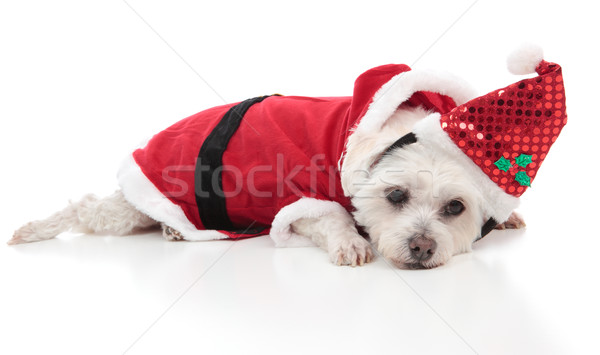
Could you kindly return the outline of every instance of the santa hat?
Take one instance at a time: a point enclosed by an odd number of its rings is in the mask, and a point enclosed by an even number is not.
[[[527,46],[519,49],[508,57],[508,68],[514,74],[525,74],[537,72],[537,76],[520,81],[503,88],[473,99],[456,107],[448,112],[432,114],[416,124],[413,130],[413,138],[442,155],[455,160],[470,176],[474,177],[487,203],[487,231],[482,231],[482,235],[498,223],[506,221],[519,202],[518,198],[532,185],[535,177],[551,146],[556,140],[567,121],[565,106],[565,95],[561,67],[557,64],[544,61],[542,51],[539,47]]]

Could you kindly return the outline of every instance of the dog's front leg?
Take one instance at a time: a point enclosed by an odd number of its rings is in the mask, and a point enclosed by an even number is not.
[[[526,227],[526,224],[522,216],[516,212],[513,211],[509,217],[507,221],[496,226],[495,229],[501,229],[499,230],[510,229],[518,229]]]
[[[350,266],[362,265],[371,261],[373,257],[373,252],[370,243],[361,236],[357,231],[352,217],[347,213],[332,213],[316,218],[306,218],[300,219],[292,223],[292,228],[294,232],[309,238],[320,247],[328,251],[331,261],[338,265],[352,265]]]

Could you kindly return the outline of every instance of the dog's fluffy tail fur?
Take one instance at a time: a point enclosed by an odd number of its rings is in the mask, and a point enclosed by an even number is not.
[[[93,195],[88,195],[78,202],[71,203],[65,208],[46,219],[27,223],[15,232],[12,238],[8,243],[10,245],[51,239],[63,232],[69,231],[107,233],[118,235],[126,235],[140,229],[148,228],[158,224],[157,222],[140,212],[125,199],[121,191],[118,191],[108,197],[100,199]]]

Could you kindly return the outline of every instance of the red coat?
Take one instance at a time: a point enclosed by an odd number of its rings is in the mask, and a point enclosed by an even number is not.
[[[121,186],[127,199],[150,216],[175,228],[184,223],[182,215],[171,221],[173,214],[182,212],[190,226],[200,231],[208,229],[218,230],[222,235],[212,234],[205,239],[213,239],[225,236],[232,238],[266,234],[278,212],[283,208],[305,197],[326,201],[335,201],[348,211],[352,207],[341,186],[338,166],[348,138],[369,107],[376,92],[396,75],[411,69],[405,65],[386,65],[369,70],[357,78],[352,97],[325,97],[271,96],[253,104],[245,102],[247,110],[240,121],[227,124],[222,123],[227,112],[235,122],[236,113],[229,110],[241,108],[237,103],[211,108],[184,119],[152,137],[145,147],[133,152],[133,160],[129,159],[120,173]],[[405,105],[420,105],[444,113],[456,105],[450,97],[428,92],[416,92]],[[215,146],[222,146],[221,161],[210,157]],[[209,155],[200,159],[203,150]],[[206,142],[211,133],[214,141]],[[229,135],[221,130],[230,130]],[[157,190],[163,197],[156,195]]]

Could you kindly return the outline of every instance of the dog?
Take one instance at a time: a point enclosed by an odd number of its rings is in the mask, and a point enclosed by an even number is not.
[[[286,116],[301,115],[301,120],[291,119],[300,127],[314,120],[318,131],[331,122],[344,121],[341,136],[316,134],[320,140],[335,139],[341,149],[318,149],[302,163],[282,172],[279,165],[287,156],[285,152],[277,152],[277,168],[273,162],[246,170],[233,166],[236,170],[228,175],[225,168],[206,176],[220,190],[231,176],[250,183],[238,189],[238,183],[233,190],[253,190],[255,195],[266,195],[275,206],[260,206],[269,212],[242,224],[242,217],[235,215],[230,196],[201,196],[198,167],[212,166],[216,162],[176,165],[179,172],[190,175],[196,186],[191,192],[198,204],[190,207],[201,216],[198,222],[188,223],[192,213],[179,206],[172,208],[176,193],[187,193],[190,189],[184,178],[175,178],[163,169],[158,179],[176,181],[176,185],[186,191],[173,191],[144,181],[158,198],[146,201],[146,194],[137,191],[139,179],[152,174],[139,168],[145,148],[139,148],[137,157],[129,157],[119,176],[122,189],[103,199],[90,195],[43,220],[29,222],[16,231],[8,245],[51,239],[68,230],[119,235],[127,235],[139,230],[160,227],[165,238],[170,241],[190,241],[244,237],[270,233],[277,246],[317,245],[326,251],[334,264],[356,266],[371,262],[377,253],[401,269],[431,269],[445,264],[455,255],[471,251],[472,244],[493,228],[523,228],[525,224],[521,216],[513,211],[517,204],[512,196],[499,198],[508,201],[496,218],[497,192],[482,187],[482,174],[464,168],[464,157],[458,162],[454,151],[432,148],[427,139],[435,141],[434,135],[428,135],[428,125],[440,126],[440,119],[476,98],[470,86],[460,79],[445,73],[412,70],[403,65],[388,65],[369,70],[357,79],[353,96],[344,98],[341,102],[331,98],[261,97],[252,102],[225,106],[217,115],[222,122],[222,111],[240,118],[239,124],[258,125],[265,116],[261,104],[282,105]],[[288,199],[283,190],[294,190],[292,181],[303,173],[309,182],[306,191],[291,191],[292,203],[274,203],[272,198]],[[225,209],[226,225],[235,225],[235,229],[212,224],[209,217],[217,214],[217,207]],[[256,142],[236,151],[240,158],[262,155],[253,153]],[[227,149],[244,143],[234,128]],[[238,112],[241,104],[247,112],[254,110],[259,117],[256,121]],[[154,205],[168,202],[170,209],[153,210]],[[310,139],[313,127],[304,130],[301,139]],[[216,130],[214,123],[202,122],[211,134]],[[258,187],[249,185],[261,174],[265,175]],[[272,187],[265,188],[266,175],[273,176]],[[147,147],[154,143],[160,149],[161,138],[154,137]],[[305,111],[315,106],[318,113],[306,116]],[[231,152],[222,153],[219,169]],[[314,192],[329,183],[328,193]],[[135,169],[136,179],[128,180],[130,169]],[[323,183],[317,175],[329,170]],[[315,164],[318,159],[338,164]],[[335,105],[334,109],[322,109],[324,104]],[[290,121],[277,121],[277,125],[284,126]],[[172,211],[180,214],[169,221]],[[343,111],[352,117],[340,117]],[[186,144],[185,138],[175,144]],[[331,121],[322,116],[332,115]]]

